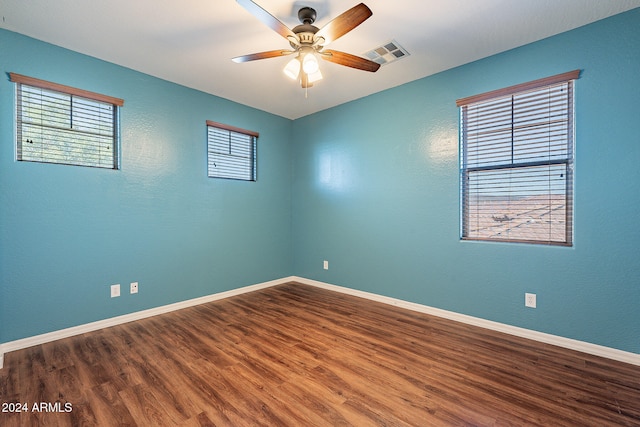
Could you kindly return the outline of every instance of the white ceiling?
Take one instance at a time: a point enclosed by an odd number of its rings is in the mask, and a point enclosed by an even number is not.
[[[290,58],[283,57],[238,64],[231,61],[234,56],[289,47],[288,42],[259,21],[233,0],[0,0],[1,27],[19,33],[288,118],[295,119],[355,99],[575,28],[640,6],[639,0],[364,0],[374,15],[351,32],[328,46],[332,49],[360,55],[393,39],[410,53],[409,57],[382,67],[375,74],[320,61],[324,79],[309,89],[306,98],[304,89],[283,74],[282,69]],[[315,25],[321,27],[339,14],[356,5],[359,0],[256,0],[258,4],[291,28],[298,24],[297,11],[302,6],[313,6],[319,14]]]

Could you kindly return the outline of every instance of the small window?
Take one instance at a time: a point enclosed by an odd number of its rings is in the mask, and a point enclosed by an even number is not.
[[[214,178],[221,178],[251,181],[256,181],[256,157],[258,133],[210,121],[207,121],[208,161],[208,176]]]
[[[119,144],[119,107],[123,105],[123,100],[29,77],[10,73],[11,81],[16,82],[16,115],[17,119],[16,146],[16,157],[18,161],[40,162],[115,169],[119,168],[118,148]]]
[[[579,77],[579,70],[456,101],[461,113],[460,130],[461,143],[460,158],[461,238],[469,240],[501,241],[567,245],[572,245],[573,225],[573,136],[574,130],[573,81]]]

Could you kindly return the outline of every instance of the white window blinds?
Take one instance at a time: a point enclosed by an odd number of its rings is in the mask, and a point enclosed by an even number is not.
[[[461,157],[460,161],[461,215],[461,234],[463,239],[523,242],[567,245],[572,245],[573,189],[573,129],[574,125],[573,82],[579,75],[577,71],[457,101],[461,111]]]
[[[221,178],[251,181],[256,181],[256,165],[257,143],[258,133],[241,129],[210,121],[207,122],[208,160],[208,177]]]
[[[11,80],[16,82],[16,113],[17,121],[16,144],[16,159],[22,161],[53,163],[114,169],[118,169],[118,107],[124,104],[122,100],[40,80],[18,75],[11,73]]]

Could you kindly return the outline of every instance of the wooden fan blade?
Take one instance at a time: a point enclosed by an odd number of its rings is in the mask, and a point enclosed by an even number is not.
[[[295,52],[294,51],[286,50],[274,50],[272,51],[268,51],[250,54],[237,57],[233,58],[232,60],[237,63],[241,63],[251,61],[271,58],[276,57],[285,56]]]
[[[380,64],[358,56],[334,50],[323,50],[320,55],[324,60],[341,65],[366,71],[375,72],[380,68]]]
[[[319,30],[316,34],[316,38],[321,37],[325,40],[324,44],[327,44],[337,39],[355,28],[371,16],[372,16],[372,12],[364,3],[360,3],[342,14],[335,18]]]
[[[296,35],[288,27],[257,4],[250,0],[237,0],[238,3],[259,20],[273,30],[285,38],[292,37],[296,40]]]

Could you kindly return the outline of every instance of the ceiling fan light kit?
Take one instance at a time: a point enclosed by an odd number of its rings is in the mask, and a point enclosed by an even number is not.
[[[288,62],[283,71],[289,77],[300,82],[301,86],[306,89],[323,78],[320,71],[318,57],[330,62],[357,69],[373,72],[377,71],[381,65],[368,59],[343,52],[323,49],[324,47],[355,28],[371,16],[373,12],[362,2],[343,13],[331,21],[321,29],[313,25],[317,16],[316,11],[310,7],[302,7],[298,12],[298,17],[302,24],[291,29],[254,2],[250,0],[237,0],[237,2],[263,23],[289,41],[292,50],[278,50],[256,53],[233,58],[233,61],[238,63],[295,54],[295,58]]]

